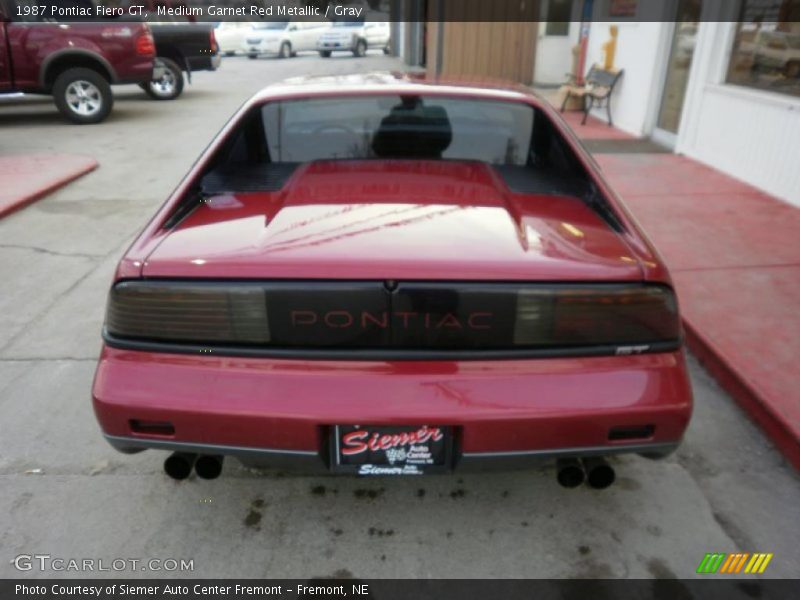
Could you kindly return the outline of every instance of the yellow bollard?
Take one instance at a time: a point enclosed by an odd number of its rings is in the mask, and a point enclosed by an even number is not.
[[[602,48],[604,55],[604,70],[609,71],[614,71],[614,63],[617,43],[618,29],[617,25],[611,25],[609,28],[611,38],[603,44]]]

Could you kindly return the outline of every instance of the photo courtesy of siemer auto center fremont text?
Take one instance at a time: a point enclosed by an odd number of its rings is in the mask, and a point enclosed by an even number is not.
[[[800,0],[0,0],[0,600],[317,598],[483,600],[498,598],[777,599],[800,596]]]

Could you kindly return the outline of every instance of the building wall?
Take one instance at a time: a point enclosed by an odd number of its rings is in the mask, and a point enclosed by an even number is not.
[[[610,39],[609,26],[618,25],[617,47],[614,66],[625,70],[623,76],[617,85],[611,102],[613,119],[616,127],[637,136],[649,134],[653,119],[653,112],[660,100],[660,93],[663,83],[663,63],[661,51],[666,42],[671,31],[671,24],[662,22],[592,22],[590,28],[589,41],[587,49],[586,71],[595,63],[602,65],[604,60],[603,44]],[[604,109],[596,112],[598,117],[605,119]]]
[[[786,95],[725,84],[724,80],[735,23],[702,23],[698,35],[698,49],[679,131],[676,150],[762,189],[799,207],[800,205],[800,99]]]
[[[736,24],[731,22],[702,22],[699,27],[681,119],[675,142],[675,151],[700,161],[763,190],[796,206],[800,204],[800,99],[783,94],[752,89],[724,83]],[[661,100],[674,24],[667,22],[620,22],[615,66],[626,70],[617,88],[612,104],[615,126],[635,135],[652,136]],[[587,54],[587,67],[603,60],[602,46],[609,38],[608,23],[592,22]],[[603,111],[597,110],[596,116],[605,119]]]
[[[426,65],[428,73],[447,77],[504,79],[530,85],[533,80],[533,71],[535,59],[538,3],[515,0],[493,0],[489,2],[482,0],[452,0],[445,2],[429,2],[426,53]]]

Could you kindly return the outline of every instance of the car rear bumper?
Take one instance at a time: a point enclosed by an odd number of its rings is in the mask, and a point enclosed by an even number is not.
[[[449,425],[456,431],[456,469],[501,469],[525,466],[542,460],[566,456],[608,455],[625,452],[667,454],[677,446],[690,419],[692,402],[683,355],[681,351],[634,356],[481,361],[404,361],[386,362],[270,359],[181,355],[103,348],[93,388],[94,408],[104,434],[113,446],[124,453],[150,448],[236,456],[251,464],[300,470],[326,470],[329,461],[328,432],[334,424],[407,425]],[[136,428],[136,422],[170,423],[175,429],[172,435],[145,434]],[[609,440],[610,430],[648,428],[647,436]]]
[[[339,50],[343,51],[352,50],[354,46],[351,41],[319,41],[317,44],[317,49],[323,51],[335,51]]]

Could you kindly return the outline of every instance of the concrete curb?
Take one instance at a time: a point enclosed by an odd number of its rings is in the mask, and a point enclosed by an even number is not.
[[[79,157],[84,160],[82,164],[78,164],[64,173],[52,179],[46,180],[40,187],[27,191],[13,198],[0,201],[0,220],[5,217],[27,206],[97,168],[99,164],[95,159],[87,157]],[[12,158],[16,160],[23,160],[23,157],[0,157],[0,161],[4,158]],[[28,177],[24,172],[21,176]],[[58,155],[52,157],[57,160]],[[37,159],[42,157],[34,155]]]
[[[722,352],[716,349],[713,344],[688,321],[684,318],[685,337],[687,346],[717,382],[767,435],[796,470],[800,471],[800,441],[782,415],[776,413],[769,402],[743,377],[731,365]]]

